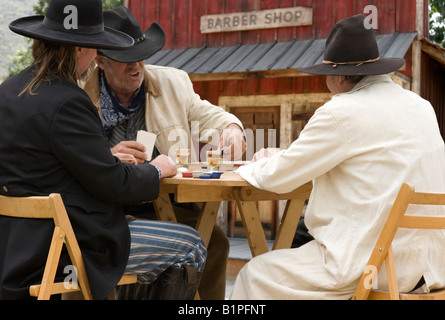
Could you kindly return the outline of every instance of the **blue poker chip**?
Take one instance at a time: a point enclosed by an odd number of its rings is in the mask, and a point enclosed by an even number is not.
[[[220,177],[223,173],[224,172],[212,172],[211,175],[212,178],[215,179],[219,179]]]
[[[201,179],[209,179],[213,178],[209,175],[202,175],[198,177]]]

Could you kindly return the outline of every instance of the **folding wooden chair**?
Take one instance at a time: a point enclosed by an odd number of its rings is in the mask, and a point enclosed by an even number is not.
[[[76,292],[81,291],[85,300],[92,300],[92,296],[88,279],[80,249],[60,194],[52,194],[46,197],[12,197],[0,196],[0,215],[19,218],[42,219],[52,219],[55,225],[52,239],[41,283],[30,287],[30,295],[39,299],[37,300],[49,300],[51,295]],[[75,268],[77,280],[77,287],[70,282],[59,282],[55,283],[55,277],[62,249],[64,244],[66,245],[72,264]],[[137,275],[124,275],[118,285],[135,283],[137,280]]]
[[[439,300],[445,299],[445,290],[439,290],[425,294],[403,293],[399,293],[393,254],[391,244],[394,238],[398,228],[427,229],[445,229],[445,216],[431,216],[404,214],[410,204],[417,205],[445,205],[445,194],[431,193],[423,193],[415,192],[414,187],[406,183],[403,184],[395,201],[385,224],[375,246],[368,262],[368,267],[372,265],[372,268],[365,268],[352,299],[357,300]],[[372,289],[370,269],[376,276],[384,261],[385,262],[389,291],[381,291]]]

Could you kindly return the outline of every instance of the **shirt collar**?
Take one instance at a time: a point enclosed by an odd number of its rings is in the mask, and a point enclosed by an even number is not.
[[[373,76],[368,76],[363,79],[357,84],[354,87],[349,93],[352,93],[360,90],[372,84],[379,83],[388,82],[392,82],[391,78],[387,75],[371,75]]]
[[[144,80],[145,88],[145,92],[149,93],[154,96],[157,97],[157,96],[161,96],[162,94],[159,88],[157,87],[152,79],[152,78],[147,70],[145,68],[145,82]]]

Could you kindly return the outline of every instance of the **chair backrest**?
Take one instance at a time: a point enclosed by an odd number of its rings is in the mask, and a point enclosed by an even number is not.
[[[445,205],[445,194],[416,192],[412,185],[404,183],[401,188],[398,194],[370,257],[367,267],[363,273],[352,299],[357,300],[368,299],[372,291],[371,277],[370,272],[378,273],[384,261],[388,279],[388,284],[389,292],[386,294],[376,294],[375,298],[404,299],[408,299],[437,298],[441,299],[445,298],[445,290],[431,294],[399,294],[393,254],[391,244],[396,234],[398,228],[425,229],[445,229],[445,216],[433,216],[405,214],[409,205]]]
[[[14,197],[0,196],[0,215],[19,218],[38,219],[53,219],[55,227],[41,284],[30,287],[30,296],[37,296],[39,300],[48,300],[51,295],[74,291],[79,291],[71,282],[54,283],[55,276],[59,261],[62,248],[64,244],[66,245],[70,258],[76,272],[77,281],[83,294],[85,300],[91,300],[92,296],[81,252],[60,194],[52,194],[45,197]]]

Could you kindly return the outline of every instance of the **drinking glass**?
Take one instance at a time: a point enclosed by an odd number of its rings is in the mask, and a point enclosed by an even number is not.
[[[189,164],[190,150],[191,149],[177,149],[176,152],[176,164],[178,168],[185,168],[187,169]]]
[[[207,162],[209,171],[219,171],[219,169],[221,161],[221,151],[219,150],[210,150],[208,151],[207,152]]]

